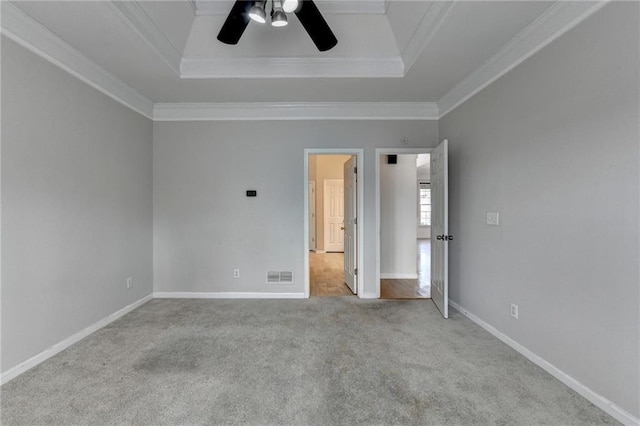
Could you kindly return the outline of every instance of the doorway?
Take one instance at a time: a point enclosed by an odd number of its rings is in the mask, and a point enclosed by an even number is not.
[[[357,178],[358,165],[362,162],[362,150],[337,150],[307,149],[305,153],[305,225],[305,297],[328,297],[362,295],[358,280],[358,270],[362,263],[362,222],[356,219],[361,216],[362,202],[362,180]]]
[[[391,149],[389,150],[377,150],[377,200],[379,238],[378,239],[378,270],[380,299],[427,299],[431,297],[431,241],[430,236],[431,214],[430,165],[430,149]]]

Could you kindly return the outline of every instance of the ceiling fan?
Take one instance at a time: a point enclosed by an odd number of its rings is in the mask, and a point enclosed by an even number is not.
[[[275,27],[282,27],[287,25],[287,13],[294,12],[314,43],[320,51],[328,51],[337,44],[337,40],[313,0],[240,0],[236,0],[217,37],[218,40],[224,43],[233,45],[237,44],[247,26],[251,20],[261,23],[266,23],[266,16],[265,7],[268,1],[271,1],[271,25]]]

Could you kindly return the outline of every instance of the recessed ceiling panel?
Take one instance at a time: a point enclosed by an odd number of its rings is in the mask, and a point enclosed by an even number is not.
[[[279,28],[250,21],[238,43],[232,46],[217,40],[217,35],[225,22],[226,16],[198,16],[195,20],[181,62],[181,77],[186,78],[255,78],[264,77],[275,78],[292,77],[296,78],[325,77],[337,78],[344,77],[393,77],[400,78],[404,76],[404,66],[388,21],[384,15],[332,15],[326,17],[327,22],[338,41],[337,45],[327,51],[320,52],[295,14],[288,14],[289,25]]]

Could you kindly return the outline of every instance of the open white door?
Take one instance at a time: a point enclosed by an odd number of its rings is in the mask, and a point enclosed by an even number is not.
[[[431,266],[431,296],[433,301],[442,314],[444,318],[448,318],[448,241],[453,238],[449,235],[448,224],[448,143],[445,139],[440,145],[431,152],[431,186],[432,210],[431,233],[432,237]],[[435,235],[435,241],[432,240]]]
[[[308,194],[309,198],[308,202],[309,210],[309,251],[316,251],[316,200],[315,185],[315,181],[309,181]]]
[[[357,294],[357,225],[356,213],[357,187],[356,183],[357,181],[356,157],[352,156],[349,160],[344,163],[344,262],[344,281],[354,294]]]

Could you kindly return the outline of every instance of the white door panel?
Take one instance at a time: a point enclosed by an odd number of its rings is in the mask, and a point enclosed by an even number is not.
[[[448,143],[445,139],[440,145],[431,152],[431,181],[432,215],[431,231],[432,239],[431,266],[431,298],[445,319],[448,318],[448,243],[449,239],[448,218]]]
[[[344,213],[344,281],[354,294],[357,294],[357,276],[356,272],[357,264],[357,221],[356,217],[357,209],[357,186],[356,157],[354,156],[344,164],[344,186],[344,195],[343,199]]]
[[[325,226],[324,237],[324,248],[326,252],[344,252],[344,234],[343,230],[344,224],[344,184],[342,179],[328,179],[324,181],[324,222]]]
[[[316,250],[316,202],[315,181],[310,181],[308,190],[309,202],[308,201],[309,209],[309,250]]]

